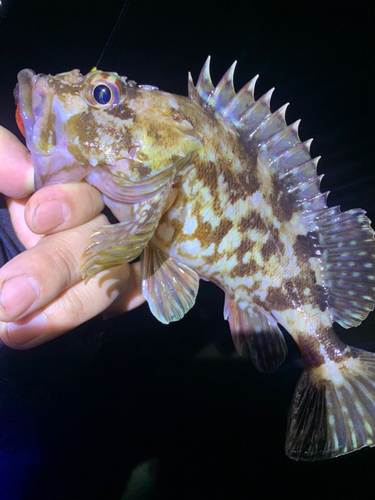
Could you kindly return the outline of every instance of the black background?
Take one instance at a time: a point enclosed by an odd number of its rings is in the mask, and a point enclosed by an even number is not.
[[[285,364],[276,375],[258,374],[249,361],[234,354],[227,323],[222,319],[223,293],[210,283],[202,283],[196,306],[177,324],[162,326],[151,315],[146,305],[109,323],[104,343],[98,355],[86,356],[76,349],[57,360],[60,344],[30,353],[7,353],[8,377],[21,387],[29,388],[29,407],[15,411],[15,428],[18,424],[16,454],[0,454],[0,479],[14,488],[6,498],[96,499],[119,499],[132,468],[152,457],[154,492],[127,498],[194,499],[348,498],[373,498],[375,451],[366,450],[330,461],[298,464],[284,456],[283,449],[288,408],[302,363],[290,337],[286,337],[290,353]],[[116,36],[99,65],[100,69],[117,72],[143,84],[153,84],[168,92],[187,95],[187,71],[191,71],[195,81],[208,54],[212,55],[211,74],[215,84],[234,60],[238,60],[235,81],[237,90],[258,72],[257,97],[275,85],[273,110],[288,101],[287,122],[301,118],[300,135],[303,140],[313,137],[312,156],[323,155],[317,171],[325,174],[321,190],[330,190],[329,204],[347,209],[360,206],[375,220],[374,162],[375,14],[372,2],[263,0],[246,1],[202,0],[133,0]],[[18,71],[26,67],[51,75],[78,67],[84,74],[96,64],[122,6],[122,0],[82,1],[4,0],[0,25],[0,124],[16,133],[12,92]],[[359,328],[346,331],[335,328],[349,344],[375,350],[374,313]]]

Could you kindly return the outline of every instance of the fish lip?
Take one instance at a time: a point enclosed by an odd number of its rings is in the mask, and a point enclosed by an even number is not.
[[[20,114],[24,125],[26,137],[26,142],[29,149],[32,143],[33,128],[35,121],[35,119],[32,108],[32,82],[37,73],[30,69],[24,69],[19,72],[17,77],[18,79],[18,83],[14,90],[14,95],[17,105],[19,102]]]
[[[42,74],[36,74],[32,69],[23,69],[18,74],[18,83],[14,90],[14,98],[19,107],[20,114],[24,125],[26,144],[30,152],[32,161],[34,168],[34,186],[36,191],[48,183],[54,183],[50,181],[49,166],[49,159],[55,148],[51,151],[45,152],[41,150],[35,145],[36,132],[35,128],[38,124],[38,108],[35,103],[38,97],[42,97],[46,94],[44,82],[46,76]]]

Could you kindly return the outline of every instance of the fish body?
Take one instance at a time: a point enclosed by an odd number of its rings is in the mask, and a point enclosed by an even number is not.
[[[54,76],[36,75],[30,70],[20,72],[17,93],[18,106],[35,170],[36,187],[58,182],[86,181],[100,189],[106,203],[120,222],[103,228],[94,234],[84,257],[83,274],[88,279],[104,269],[130,261],[141,254],[143,277],[143,293],[154,315],[165,324],[180,319],[194,304],[200,277],[213,282],[225,291],[224,317],[228,319],[234,343],[240,355],[246,342],[255,366],[262,371],[273,371],[285,360],[287,348],[278,324],[286,328],[296,342],[303,357],[305,369],[297,386],[290,414],[286,451],[291,458],[311,460],[338,456],[375,443],[375,355],[347,346],[336,336],[332,326],[334,320],[346,328],[359,325],[375,305],[375,246],[373,232],[363,210],[357,209],[342,213],[338,207],[327,208],[327,193],[321,193],[316,168],[318,159],[311,159],[309,151],[311,141],[301,142],[298,136],[298,122],[288,126],[285,121],[286,105],[272,113],[270,109],[271,90],[258,100],[254,98],[255,77],[236,94],[233,85],[233,64],[215,88],[211,83],[208,59],[195,86],[189,74],[189,97],[171,95],[154,87],[139,85],[118,74],[95,71],[83,77],[78,70]]]

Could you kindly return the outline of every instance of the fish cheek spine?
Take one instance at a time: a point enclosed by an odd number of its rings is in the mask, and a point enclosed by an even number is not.
[[[134,205],[134,218],[97,231],[85,256],[84,273],[89,277],[142,252],[143,293],[154,315],[164,323],[180,319],[194,304],[200,277],[209,278],[225,291],[224,316],[229,322],[234,344],[240,354],[246,342],[254,365],[261,371],[274,371],[286,358],[286,345],[278,324],[286,328],[298,344],[304,360],[305,369],[297,385],[289,418],[286,451],[291,458],[298,460],[315,460],[335,457],[375,443],[375,354],[345,346],[336,336],[332,327],[334,320],[346,328],[359,325],[373,308],[375,299],[374,273],[375,253],[373,232],[363,210],[355,209],[342,213],[338,207],[327,208],[327,193],[319,192],[320,179],[317,175],[317,159],[311,159],[309,151],[311,141],[300,142],[297,123],[287,125],[285,121],[286,105],[272,113],[270,107],[271,91],[255,101],[254,95],[255,77],[236,94],[233,85],[234,64],[215,88],[211,82],[208,59],[195,86],[189,75],[189,100],[148,90],[154,100],[155,123],[165,118],[158,114],[157,97],[175,100],[186,119],[179,122],[179,132],[186,128],[183,145],[196,141],[196,147],[173,157],[170,167],[130,186],[120,181],[113,188],[120,201]],[[167,200],[171,189],[177,189],[176,198]],[[96,185],[105,195],[105,185]],[[202,143],[205,153],[202,165]]]

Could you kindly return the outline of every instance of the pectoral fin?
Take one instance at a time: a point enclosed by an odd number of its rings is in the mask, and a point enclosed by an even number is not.
[[[141,257],[143,277],[143,295],[147,301],[151,311],[156,318],[164,324],[181,319],[190,309],[194,305],[199,285],[199,278],[196,272],[191,269],[187,266],[178,262],[171,257],[165,254],[152,244],[149,244],[145,249]]]
[[[275,320],[267,315],[256,306],[243,301],[238,302],[233,298],[226,295],[224,309],[224,318],[229,321],[233,342],[238,353],[242,356],[242,348],[245,343],[248,345],[252,361],[255,366],[259,371],[266,372],[273,372],[284,362],[287,351],[285,340]]]
[[[87,248],[83,256],[82,275],[86,282],[100,272],[106,269],[118,266],[124,263],[132,261],[139,256],[151,238],[158,224],[169,193],[169,185],[151,200],[146,200],[138,205],[134,210],[135,215],[133,219],[124,221],[117,224],[104,226],[91,236],[92,243]]]

